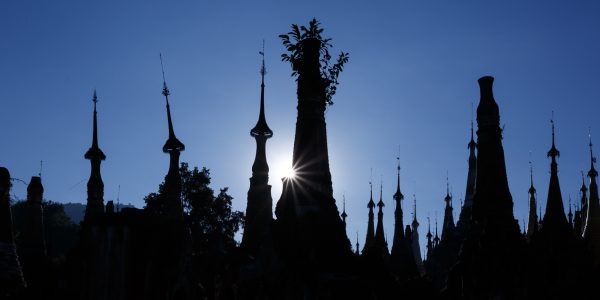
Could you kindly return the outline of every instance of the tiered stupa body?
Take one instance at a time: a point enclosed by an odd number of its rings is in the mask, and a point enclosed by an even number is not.
[[[502,133],[498,106],[494,99],[492,90],[493,78],[487,76],[479,79],[481,99],[477,109],[478,136],[477,145],[478,152],[477,163],[476,190],[473,199],[471,226],[469,234],[463,244],[458,265],[454,267],[448,285],[448,292],[453,296],[462,295],[468,298],[492,298],[497,297],[514,298],[521,292],[518,275],[522,266],[519,260],[522,256],[523,242],[518,223],[513,216],[513,206],[512,197],[509,190],[502,144]]]
[[[400,187],[400,165],[398,162],[397,171],[397,188],[393,197],[396,203],[395,212],[395,218],[394,235],[391,253],[391,263],[392,271],[396,273],[402,279],[412,278],[419,275],[419,271],[415,260],[415,256],[413,252],[413,243],[412,239],[416,236],[417,240],[418,238],[418,233],[413,234],[412,230],[407,225],[409,235],[406,235],[407,231],[403,227],[403,219],[402,200],[404,200],[404,196],[401,192]]]
[[[273,219],[272,214],[272,208],[271,185],[268,184],[269,176],[269,168],[266,156],[266,142],[273,134],[266,121],[265,115],[264,82],[264,78],[266,71],[263,58],[261,70],[261,91],[259,117],[255,126],[251,129],[250,134],[256,140],[256,150],[255,159],[252,168],[252,176],[250,179],[250,187],[248,193],[248,198],[244,231],[241,247],[251,255],[256,255],[262,246],[268,247],[271,239],[271,227]]]
[[[295,69],[298,75],[297,82],[298,109],[292,164],[296,176],[284,180],[282,194],[275,211],[277,219],[275,223],[277,246],[287,269],[306,275],[295,282],[305,290],[302,294],[307,295],[318,289],[316,282],[304,279],[309,278],[331,278],[332,274],[346,273],[349,268],[348,262],[353,255],[333,194],[331,175],[329,165],[325,111],[327,103],[326,92],[327,80],[321,76],[320,53],[321,41],[315,38],[307,38],[299,42],[302,53],[300,61],[296,62]]]

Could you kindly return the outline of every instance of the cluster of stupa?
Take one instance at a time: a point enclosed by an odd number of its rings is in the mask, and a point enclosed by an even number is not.
[[[78,243],[69,256],[62,278],[43,278],[46,258],[41,202],[43,190],[40,177],[33,177],[28,192],[28,225],[23,249],[17,249],[14,242],[9,202],[10,176],[5,167],[0,169],[0,297],[40,298],[58,286],[67,294],[60,297],[78,299],[390,299],[405,298],[482,299],[589,298],[598,279],[600,260],[600,207],[591,141],[589,184],[583,183],[581,201],[574,213],[565,214],[558,177],[557,151],[552,124],[551,169],[547,206],[543,217],[537,215],[536,192],[531,178],[529,224],[523,233],[513,215],[513,205],[506,174],[499,109],[492,92],[493,77],[479,78],[481,97],[477,110],[477,141],[471,129],[466,193],[457,223],[453,217],[452,195],[447,188],[441,235],[428,229],[426,257],[421,258],[415,198],[412,224],[404,225],[399,163],[396,183],[393,237],[390,252],[383,225],[383,187],[375,204],[371,186],[366,239],[362,249],[352,247],[346,232],[346,210],[339,211],[333,193],[328,154],[325,115],[325,80],[319,72],[321,41],[312,37],[298,42],[304,56],[298,67],[298,112],[293,153],[294,177],[284,179],[282,193],[274,212],[266,153],[266,141],[274,135],[265,118],[265,75],[264,56],[261,71],[260,111],[257,125],[249,132],[256,141],[256,152],[248,194],[244,234],[240,246],[231,254],[222,258],[224,267],[210,286],[201,286],[196,275],[204,271],[194,269],[193,239],[182,208],[179,157],[185,146],[175,135],[169,104],[169,89],[163,80],[163,92],[166,102],[169,136],[162,150],[171,156],[161,198],[144,209],[126,208],[115,212],[113,201],[104,202],[104,187],[100,171],[101,162],[107,157],[99,147],[95,91],[94,100],[92,145],[84,157],[91,161],[91,172],[87,187],[87,205]]]

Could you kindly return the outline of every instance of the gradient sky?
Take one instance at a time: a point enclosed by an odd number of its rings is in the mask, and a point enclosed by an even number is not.
[[[277,35],[288,32],[291,23],[306,24],[313,16],[322,22],[327,37],[333,37],[334,52],[348,51],[351,59],[340,78],[340,85],[326,116],[334,193],[339,205],[345,192],[349,235],[353,241],[358,230],[362,244],[365,236],[371,167],[376,193],[383,178],[386,235],[392,239],[396,159],[401,146],[401,188],[409,202],[405,203],[405,222],[411,219],[413,193],[417,198],[422,243],[429,216],[442,220],[447,170],[457,209],[465,190],[471,105],[479,100],[478,78],[487,74],[495,77],[494,93],[501,110],[508,178],[515,206],[515,216],[520,222],[527,216],[528,163],[531,150],[537,194],[544,208],[549,177],[550,117],[555,110],[557,148],[561,151],[559,173],[565,205],[570,195],[575,200],[581,183],[580,171],[589,169],[588,126],[600,146],[599,108],[600,50],[600,4],[596,1],[506,1],[490,4],[477,1],[393,1],[371,4],[366,1],[304,1],[300,2],[210,1],[47,1],[4,0],[0,4],[0,133],[0,165],[8,167],[13,177],[27,181],[39,172],[39,161],[44,160],[43,179],[45,198],[61,202],[85,202],[89,163],[82,156],[91,144],[92,90],[98,89],[99,132],[100,144],[108,159],[102,164],[106,200],[115,199],[121,184],[120,202],[142,207],[144,195],[156,190],[168,170],[168,156],[160,151],[168,135],[158,52],[163,52],[176,134],[187,147],[180,159],[193,165],[209,167],[215,188],[229,186],[235,209],[244,210],[256,143],[248,134],[258,116],[260,48],[264,38],[266,43],[266,115],[274,134],[266,146],[275,203],[279,199],[284,169],[291,164],[297,101],[290,65],[279,60],[284,49]],[[15,181],[13,193],[20,198],[26,197],[26,185]]]

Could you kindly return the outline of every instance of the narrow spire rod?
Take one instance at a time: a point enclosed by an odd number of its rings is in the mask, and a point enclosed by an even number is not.
[[[380,201],[382,201],[382,173],[380,176]]]
[[[555,142],[555,136],[554,115],[554,111],[552,111],[551,123],[552,125],[552,145],[554,148]]]
[[[416,196],[417,195],[413,194],[413,220],[417,220],[417,216],[416,203]]]
[[[592,145],[591,131],[591,127],[589,127],[588,130],[589,145],[591,161],[592,162],[592,166],[593,168],[593,163],[595,163],[595,157],[593,156],[593,152],[592,148],[593,144]]]
[[[447,195],[448,195],[450,194],[449,189],[449,184],[448,173],[448,169],[446,172],[446,181],[447,191]]]
[[[40,179],[42,176],[43,164],[43,160],[40,160],[40,164],[39,175]]]
[[[530,175],[530,181],[532,188],[533,186],[533,174],[532,167],[531,154],[531,150],[529,153],[529,159]]]
[[[169,104],[168,96],[170,95],[170,92],[167,86],[165,76],[164,67],[163,62],[162,53],[159,53],[160,63],[161,63],[161,67],[163,82],[163,89],[162,94],[164,95],[168,106]]]
[[[262,81],[264,84],[264,76],[266,75],[265,58],[265,41],[263,38],[262,45],[262,51],[259,51],[259,53],[262,57],[262,64],[261,66],[260,73],[262,77]]]

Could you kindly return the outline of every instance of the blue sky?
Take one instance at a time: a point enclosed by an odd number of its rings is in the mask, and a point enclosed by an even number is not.
[[[416,194],[422,238],[427,226],[426,216],[442,218],[447,170],[457,209],[465,188],[471,106],[479,101],[477,78],[486,75],[495,76],[495,95],[501,110],[507,168],[517,219],[523,220],[527,215],[528,163],[531,150],[537,194],[544,208],[549,176],[550,120],[552,109],[555,115],[560,178],[565,205],[570,195],[575,199],[581,182],[580,171],[589,169],[588,126],[600,145],[598,86],[600,81],[600,4],[593,1],[506,1],[488,4],[481,1],[380,1],[376,3],[340,1],[264,2],[244,1],[16,1],[8,0],[0,2],[0,104],[0,130],[3,142],[0,147],[0,165],[8,167],[14,177],[27,181],[39,171],[39,161],[44,160],[43,180],[46,198],[62,202],[85,202],[89,162],[82,158],[91,142],[92,90],[97,88],[101,147],[108,157],[102,166],[106,200],[115,199],[121,184],[121,202],[143,206],[142,196],[156,190],[168,169],[168,157],[160,149],[168,136],[158,53],[163,52],[176,133],[187,146],[181,160],[211,169],[214,188],[229,186],[236,209],[244,210],[255,145],[249,133],[258,116],[260,47],[265,38],[267,65],[266,92],[267,120],[275,135],[267,143],[274,202],[280,198],[282,170],[290,164],[296,115],[295,83],[289,65],[279,60],[284,50],[277,36],[288,31],[291,23],[306,24],[313,16],[322,22],[326,36],[333,38],[334,52],[349,51],[351,60],[340,77],[340,86],[327,115],[330,158],[335,194],[339,204],[345,192],[349,235],[353,241],[358,230],[362,245],[365,232],[371,167],[377,192],[383,178],[386,233],[391,240],[397,151],[401,146],[402,190],[407,197],[405,222],[410,218],[412,194]],[[14,195],[25,198],[25,184],[15,183]]]

